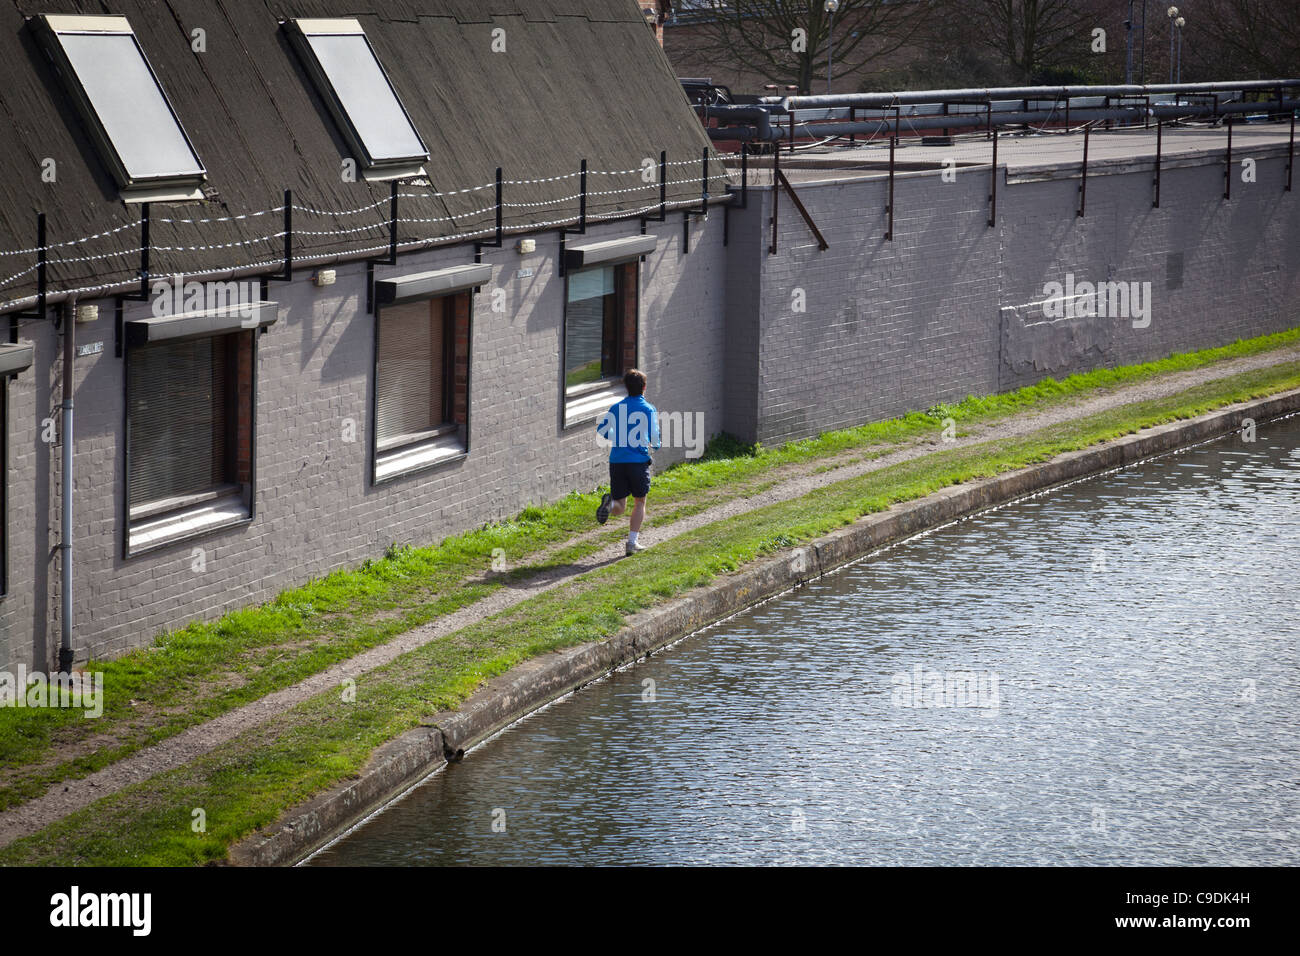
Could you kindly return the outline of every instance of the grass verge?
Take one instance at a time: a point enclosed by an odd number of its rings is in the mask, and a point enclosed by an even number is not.
[[[1158,424],[1300,386],[1300,363],[1290,363],[1206,383],[1166,398],[1132,404],[1046,428],[1023,437],[947,450],[825,486],[801,498],[775,504],[674,538],[629,561],[609,565],[405,655],[358,680],[355,703],[344,702],[339,691],[324,692],[187,765],[122,790],[0,851],[0,864],[133,865],[188,865],[221,859],[236,840],[277,818],[285,809],[357,772],[375,748],[418,724],[423,716],[458,704],[482,682],[537,654],[607,637],[617,631],[630,614],[705,583],[756,558],[808,540],[897,502],[922,497],[949,485],[997,474]],[[207,832],[192,832],[193,810],[204,810]]]
[[[340,570],[279,595],[274,601],[168,632],[143,649],[109,662],[90,661],[84,669],[104,672],[104,714],[96,721],[81,720],[79,711],[0,708],[0,811],[39,796],[55,783],[84,776],[184,730],[294,684],[411,629],[469,605],[502,586],[502,578],[488,573],[497,548],[507,556],[515,580],[593,552],[619,532],[591,533],[595,494],[574,492],[552,505],[526,508],[512,520],[492,523],[426,547],[396,547],[353,570]],[[974,398],[773,448],[743,445],[725,436],[712,440],[704,459],[671,467],[654,479],[655,521],[665,524],[705,509],[715,494],[751,494],[793,467],[827,470],[848,453],[880,454],[879,449],[938,434],[946,419],[967,426],[998,420],[1032,408],[1043,408],[1158,376],[1270,351],[1300,342],[1300,328],[1212,349],[1180,354],[1158,361],[1052,379],[1005,394]],[[562,549],[533,564],[541,553]]]

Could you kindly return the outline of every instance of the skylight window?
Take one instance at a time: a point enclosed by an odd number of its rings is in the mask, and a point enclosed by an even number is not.
[[[128,201],[202,199],[198,185],[206,179],[205,170],[125,17],[115,16],[50,16],[41,17],[49,52],[79,108],[103,156]]]
[[[363,173],[367,179],[389,179],[423,174],[421,164],[429,158],[428,151],[378,59],[359,21],[350,19],[299,19],[290,21],[290,33],[319,91],[326,101],[351,149],[364,168]]]

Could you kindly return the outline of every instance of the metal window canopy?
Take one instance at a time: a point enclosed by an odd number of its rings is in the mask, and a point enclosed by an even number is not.
[[[581,245],[567,245],[564,251],[564,266],[566,270],[574,270],[600,264],[608,265],[635,259],[653,252],[657,248],[658,237],[651,235],[638,235]]]
[[[129,346],[138,347],[157,343],[212,336],[245,330],[265,328],[275,323],[279,316],[279,304],[272,301],[259,301],[204,311],[125,321],[126,341]]]
[[[0,349],[0,377],[16,375],[30,368],[33,363],[34,347],[30,344],[1,344]]]
[[[362,177],[369,181],[385,181],[427,175],[422,164],[430,158],[428,150],[359,21],[355,19],[313,19],[295,18],[285,21],[290,40],[332,115],[349,148],[362,162]],[[345,105],[347,76],[338,74],[331,76],[311,40],[328,37],[354,37],[364,44],[377,75],[371,78],[382,80],[392,98],[388,104],[371,100],[376,109],[385,108],[395,118],[399,112],[417,149],[383,155],[375,143],[367,143],[357,121]],[[390,123],[389,130],[396,128]]]
[[[201,200],[204,196],[200,187],[208,175],[126,17],[45,15],[35,18],[41,40],[109,170],[118,183],[123,201],[130,203]],[[65,39],[73,37],[127,38],[131,43],[143,72],[136,75],[137,88],[129,89],[130,79],[117,72],[108,77],[95,76],[84,59],[79,70]],[[177,168],[169,171],[148,172],[139,168],[140,154],[161,155],[168,148],[177,158]],[[145,149],[132,142],[115,142],[114,136],[141,136],[140,120],[151,111],[163,125],[150,130],[153,140]],[[114,107],[107,117],[94,105],[97,99],[101,107]],[[171,130],[162,119],[163,114],[171,119]]]
[[[487,264],[457,266],[426,272],[382,279],[375,282],[375,294],[377,303],[381,306],[395,305],[476,289],[491,280],[492,266]]]

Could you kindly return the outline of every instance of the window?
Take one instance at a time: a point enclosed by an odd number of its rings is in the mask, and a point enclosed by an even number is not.
[[[621,380],[623,373],[637,363],[637,302],[638,268],[635,261],[568,272],[563,344],[564,427],[595,418],[625,394]]]
[[[300,19],[290,21],[290,35],[319,91],[324,98],[348,144],[362,164],[367,179],[390,179],[423,174],[422,164],[430,155],[377,57],[359,21],[350,19]]]
[[[206,172],[159,83],[126,18],[115,16],[42,16],[46,47],[127,201],[171,201],[203,198],[198,186],[206,179]]]
[[[577,272],[569,278],[567,297],[565,347],[565,390],[578,386],[587,385],[618,374],[618,307],[614,266]]]
[[[376,327],[375,410],[374,442],[376,482],[461,458],[468,452],[468,388],[471,294],[467,291],[381,307]]]
[[[251,519],[253,496],[253,413],[255,330],[249,329],[224,334],[186,338],[127,348],[127,465],[128,555],[200,533]]]

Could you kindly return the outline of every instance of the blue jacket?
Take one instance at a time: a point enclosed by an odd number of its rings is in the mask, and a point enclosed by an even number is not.
[[[650,450],[661,448],[657,410],[641,396],[629,396],[610,408],[598,421],[596,429],[600,436],[612,442],[609,461],[613,463],[638,463],[651,461]]]

